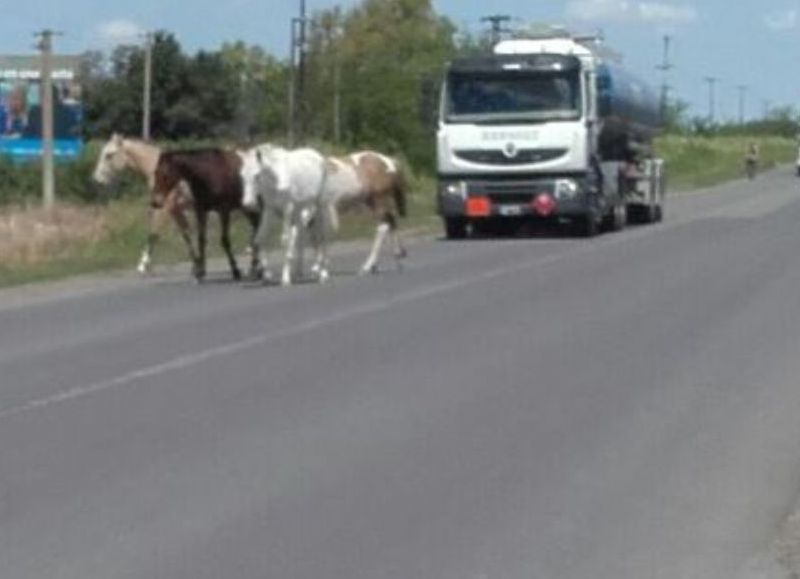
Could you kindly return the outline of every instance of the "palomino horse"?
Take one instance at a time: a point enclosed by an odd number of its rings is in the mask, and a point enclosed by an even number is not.
[[[172,192],[182,180],[191,188],[197,223],[197,255],[190,246],[190,253],[193,263],[193,274],[199,282],[205,278],[207,214],[211,211],[219,213],[221,228],[221,244],[227,256],[234,279],[241,279],[241,274],[231,248],[229,233],[231,211],[243,208],[242,203],[241,157],[236,152],[220,149],[209,148],[181,151],[161,152],[155,172],[155,181],[152,193],[152,203],[154,207],[162,207]],[[244,211],[252,229],[251,240],[251,276],[260,276],[259,255],[256,236],[260,219],[258,211]]]
[[[330,209],[330,218],[334,230],[338,228],[337,210],[344,211],[360,205],[366,205],[379,222],[370,253],[361,268],[361,273],[376,273],[378,260],[382,246],[387,235],[392,239],[394,255],[399,268],[402,260],[408,254],[397,234],[397,215],[403,218],[406,214],[406,195],[405,180],[397,161],[379,153],[371,151],[362,151],[340,158],[332,157],[328,159],[327,177],[324,195]]]
[[[314,267],[320,282],[325,282],[328,278],[325,232],[327,211],[322,211],[324,202],[323,195],[326,178],[326,159],[316,151],[308,148],[291,150],[264,144],[240,154],[242,160],[241,173],[244,191],[243,196],[243,205],[248,208],[256,208],[260,201],[263,208],[259,230],[256,236],[256,244],[260,246],[268,234],[270,213],[283,214],[284,224],[285,253],[281,279],[282,286],[292,285],[292,271],[297,254],[300,229],[314,223],[317,260]],[[266,267],[266,257],[261,261]]]
[[[152,192],[155,182],[155,171],[161,151],[160,147],[138,140],[125,138],[115,133],[102,149],[93,173],[94,180],[105,185],[109,184],[117,174],[124,170],[128,169],[140,174],[146,179],[149,188]],[[149,213],[149,232],[146,245],[142,252],[137,269],[142,275],[151,272],[153,251],[168,218],[171,217],[177,225],[185,242],[191,251],[191,228],[185,213],[193,207],[191,193],[185,182],[181,182],[167,196],[161,209],[151,207]]]

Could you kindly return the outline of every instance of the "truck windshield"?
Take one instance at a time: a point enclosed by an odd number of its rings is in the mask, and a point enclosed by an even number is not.
[[[445,121],[449,123],[512,122],[566,120],[573,120],[580,117],[581,101],[580,77],[578,71],[544,72],[537,71],[529,73],[490,73],[472,74],[460,72],[450,74],[447,81],[445,109]]]

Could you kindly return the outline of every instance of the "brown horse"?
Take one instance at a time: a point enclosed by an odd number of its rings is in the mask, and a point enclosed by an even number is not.
[[[162,207],[178,184],[183,180],[191,187],[197,223],[197,254],[190,247],[190,254],[193,264],[193,274],[199,283],[205,278],[207,214],[211,211],[219,213],[221,228],[221,244],[226,254],[234,279],[241,279],[241,274],[231,248],[229,233],[231,211],[243,210],[251,226],[251,275],[260,276],[259,252],[255,237],[259,223],[259,212],[244,211],[242,205],[241,159],[236,152],[221,149],[209,148],[182,151],[162,152],[155,170],[151,202],[154,208]]]

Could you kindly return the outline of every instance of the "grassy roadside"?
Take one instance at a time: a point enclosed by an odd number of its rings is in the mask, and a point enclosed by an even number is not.
[[[742,177],[744,173],[743,158],[749,143],[754,142],[760,146],[761,170],[795,161],[798,146],[793,140],[779,137],[727,137],[705,137],[669,135],[658,138],[656,142],[656,151],[665,159],[670,190],[690,190],[714,185]]]
[[[41,210],[17,204],[0,208],[0,287],[5,287],[103,271],[133,270],[147,239],[147,204],[145,196],[129,196],[96,204],[76,202],[62,204],[52,215]],[[439,221],[434,217],[434,198],[429,192],[434,190],[433,179],[423,176],[412,176],[407,217],[400,223],[402,230],[435,231]],[[155,266],[184,262],[187,258],[184,244],[173,224],[168,224],[156,248],[154,259]],[[370,214],[366,211],[342,216],[342,228],[335,240],[351,240],[370,236],[374,230],[374,222]],[[234,247],[238,250],[246,247],[249,228],[242,216],[235,216],[232,229]],[[218,242],[219,234],[217,220],[212,217],[209,222],[208,253],[210,258],[223,256]]]

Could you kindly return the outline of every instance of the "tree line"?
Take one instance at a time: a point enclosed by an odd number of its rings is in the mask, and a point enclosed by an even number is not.
[[[456,25],[434,11],[431,0],[365,0],[347,11],[337,8],[316,12],[309,21],[302,96],[297,102],[300,131],[306,141],[326,141],[347,148],[374,147],[392,153],[400,153],[416,164],[430,167],[433,157],[433,123],[439,82],[445,62],[457,55],[479,47],[481,40],[457,33]],[[287,135],[290,67],[289,61],[240,42],[226,43],[218,50],[186,54],[175,35],[161,30],[153,36],[152,135],[156,140],[221,139],[247,143],[262,139],[282,140]],[[84,90],[85,122],[84,130],[86,138],[102,138],[115,131],[133,135],[141,133],[142,97],[145,52],[141,46],[118,46],[108,57],[98,52],[85,53],[81,73]]]

